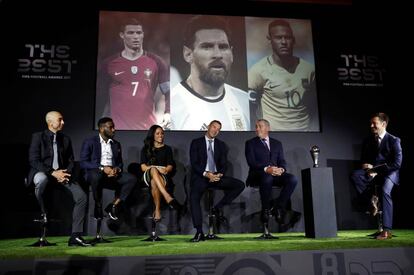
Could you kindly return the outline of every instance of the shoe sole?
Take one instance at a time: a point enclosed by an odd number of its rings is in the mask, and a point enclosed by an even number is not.
[[[114,216],[113,217],[111,213],[108,213],[109,217],[113,220],[118,220],[118,217]]]

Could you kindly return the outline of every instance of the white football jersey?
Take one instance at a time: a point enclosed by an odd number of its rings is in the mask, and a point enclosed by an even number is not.
[[[244,91],[226,84],[224,84],[224,92],[220,97],[212,99],[203,97],[197,93],[183,80],[171,90],[171,100],[170,102],[171,110],[172,130],[206,130],[209,123],[213,120],[219,120],[222,124],[222,130],[227,131],[245,131],[250,130],[250,118],[248,94]]]

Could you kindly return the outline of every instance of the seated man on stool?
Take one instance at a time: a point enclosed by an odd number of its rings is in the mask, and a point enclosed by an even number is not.
[[[60,131],[63,129],[64,123],[63,116],[58,111],[49,111],[46,115],[47,130],[33,134],[29,150],[29,160],[31,168],[29,173],[28,180],[28,184],[34,183],[35,187],[35,194],[41,209],[41,219],[43,223],[48,223],[47,212],[44,201],[45,190],[48,185],[61,185],[70,191],[74,202],[72,226],[72,233],[68,243],[69,246],[89,246],[91,245],[82,238],[83,226],[87,201],[86,195],[82,189],[71,177],[72,170],[74,166],[74,158],[71,139]]]
[[[227,160],[227,149],[224,142],[216,138],[220,131],[221,127],[221,122],[217,120],[212,120],[208,126],[207,131],[204,136],[193,140],[190,146],[190,161],[192,169],[191,178],[190,204],[194,228],[197,230],[195,236],[190,240],[193,242],[205,241],[205,238],[202,227],[202,220],[200,204],[201,197],[207,188],[224,190],[224,196],[221,201],[215,205],[212,212],[218,217],[222,219],[222,207],[229,204],[243,191],[245,186],[243,182],[231,177],[225,176]]]
[[[96,219],[103,219],[102,202],[103,188],[109,187],[116,190],[114,200],[105,209],[111,219],[117,220],[120,207],[122,202],[126,200],[128,196],[132,191],[137,181],[136,177],[128,173],[122,172],[123,166],[121,144],[117,141],[113,139],[115,131],[115,126],[112,119],[108,117],[103,117],[98,122],[99,134],[85,140],[81,149],[80,160],[81,168],[85,170],[86,181],[91,185],[95,202],[94,215]]]
[[[264,119],[259,119],[256,123],[256,132],[257,136],[247,141],[245,145],[245,154],[247,162],[249,166],[249,171],[247,183],[256,183],[259,187],[262,209],[262,214],[261,216],[262,222],[267,222],[270,214],[274,214],[277,222],[282,226],[286,223],[285,219],[286,209],[292,194],[297,184],[297,180],[295,176],[286,172],[286,163],[281,142],[275,139],[269,137],[270,123]],[[271,203],[272,186],[282,186],[281,193],[274,203]],[[299,218],[300,213],[294,212],[287,224],[291,227]]]
[[[359,194],[367,200],[371,197],[370,213],[374,216],[378,214],[378,204],[379,199],[376,195],[372,196],[370,188],[376,183],[382,190],[382,195],[383,227],[383,231],[375,233],[376,239],[381,240],[392,238],[393,204],[391,194],[394,184],[399,184],[399,172],[402,162],[402,150],[399,138],[389,134],[386,130],[389,119],[385,113],[377,113],[372,115],[370,121],[371,135],[364,140],[362,147],[361,161],[362,165],[361,169],[356,170],[352,173],[351,178]],[[378,170],[369,170],[376,166],[382,164],[386,164]]]

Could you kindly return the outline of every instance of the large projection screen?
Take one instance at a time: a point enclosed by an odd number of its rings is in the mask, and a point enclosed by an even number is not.
[[[95,121],[104,116],[112,116],[117,130],[147,130],[152,124],[160,124],[165,130],[182,131],[204,131],[211,120],[220,120],[224,131],[255,131],[255,120],[263,118],[270,122],[271,131],[304,132],[320,132],[315,73],[315,68],[311,21],[304,19],[273,18],[130,12],[100,11],[95,116]]]

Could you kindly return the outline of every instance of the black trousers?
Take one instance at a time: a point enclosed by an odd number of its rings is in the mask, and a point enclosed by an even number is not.
[[[190,201],[190,205],[193,223],[194,227],[199,231],[203,230],[202,229],[202,216],[200,202],[201,198],[203,194],[206,190],[208,188],[216,189],[224,191],[224,197],[214,206],[217,208],[221,208],[225,205],[229,204],[245,189],[245,184],[241,181],[237,179],[230,177],[223,176],[220,181],[216,182],[209,182],[208,178],[195,175],[193,175],[191,179]]]
[[[137,182],[137,180],[135,176],[129,173],[122,173],[116,177],[109,177],[104,173],[98,169],[87,171],[86,176],[87,182],[91,185],[94,199],[96,204],[101,204],[102,200],[103,188],[115,190],[115,196],[118,197],[121,201],[125,201],[135,186]]]
[[[295,176],[288,173],[284,173],[280,176],[273,176],[263,172],[261,175],[259,175],[257,180],[259,184],[259,188],[262,206],[262,209],[271,209],[272,191],[272,186],[280,186],[282,190],[281,191],[279,196],[276,200],[276,207],[283,209],[286,209],[288,203],[292,194],[294,191],[297,184],[297,180]]]

